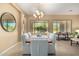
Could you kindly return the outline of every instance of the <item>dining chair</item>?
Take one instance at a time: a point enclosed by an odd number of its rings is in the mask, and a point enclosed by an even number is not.
[[[49,33],[49,40],[53,42],[51,43],[49,43],[48,46],[48,53],[51,54],[55,55],[55,47],[56,39],[56,35],[53,33]]]
[[[22,43],[23,53],[24,54],[30,55],[30,43],[28,43],[26,42],[30,40],[28,33],[24,33],[22,36],[22,41],[21,39]]]
[[[29,37],[33,36],[32,35],[31,32],[28,32]]]

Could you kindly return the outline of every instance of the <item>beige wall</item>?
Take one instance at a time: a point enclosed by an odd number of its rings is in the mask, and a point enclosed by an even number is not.
[[[21,34],[22,34],[27,31],[26,27],[28,26],[26,25],[27,23],[27,16],[26,18],[24,14],[22,14],[21,21]],[[24,24],[25,24],[25,25],[24,26]]]
[[[20,12],[15,9],[12,5],[7,3],[5,4],[1,3],[3,4],[0,4],[0,17],[1,15],[1,14],[5,12],[9,12],[14,15],[14,16],[16,20],[16,29],[12,32],[8,32],[4,31],[2,27],[0,25],[0,52],[4,51],[5,50],[14,44],[18,42],[19,39],[17,38],[19,37],[18,33],[19,35],[18,30],[20,27],[18,29],[20,18]]]
[[[21,13],[15,8],[10,4],[0,4],[0,17],[1,15],[1,14],[5,12],[9,12],[13,14],[16,20],[16,27],[15,31],[11,32],[7,32],[3,30],[1,26],[0,27],[0,52],[4,51],[5,50],[11,46],[18,42],[18,39],[19,41],[21,36],[20,35],[24,32],[26,32],[31,31],[32,33],[32,26],[31,21],[36,19],[32,16],[24,16],[23,13]],[[50,16],[46,16],[40,20],[47,20],[48,22],[49,27],[49,31],[52,32],[52,24],[53,20],[72,20],[72,30],[76,29],[74,28],[79,28],[79,15],[54,15]]]
[[[47,20],[49,24],[48,23],[49,27],[49,32],[52,32],[52,24],[53,20],[72,20],[72,30],[76,29],[74,28],[79,28],[79,15],[52,15],[48,16],[45,16],[41,19],[39,20]],[[31,21],[36,19],[32,16],[29,16],[27,21],[31,23],[27,23],[28,27],[27,26],[27,31],[31,31],[32,33],[32,26]]]

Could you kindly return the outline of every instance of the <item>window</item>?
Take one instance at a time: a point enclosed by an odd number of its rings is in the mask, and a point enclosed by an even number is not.
[[[46,21],[36,21],[38,22],[33,22],[33,33],[35,34],[39,32],[43,34],[45,34],[48,30],[48,22]]]
[[[16,24],[16,22],[14,17],[11,13],[5,12],[7,13],[3,13],[1,17],[1,25],[4,30],[10,32],[14,30],[15,30]]]
[[[71,32],[72,30],[72,21],[70,20],[57,20],[53,21],[53,33],[64,32]]]
[[[53,32],[55,33],[60,32],[60,23],[55,21],[54,23],[53,21]]]

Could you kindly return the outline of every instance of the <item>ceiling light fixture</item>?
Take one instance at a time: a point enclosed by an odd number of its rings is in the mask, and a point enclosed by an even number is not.
[[[44,16],[44,12],[38,10],[37,9],[33,15],[35,18],[39,19],[43,17]]]

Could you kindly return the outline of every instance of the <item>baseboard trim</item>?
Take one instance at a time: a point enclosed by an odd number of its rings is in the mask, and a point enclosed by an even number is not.
[[[3,51],[0,53],[0,56],[2,56],[7,52],[19,44],[21,42],[17,42],[19,43],[16,43]]]

